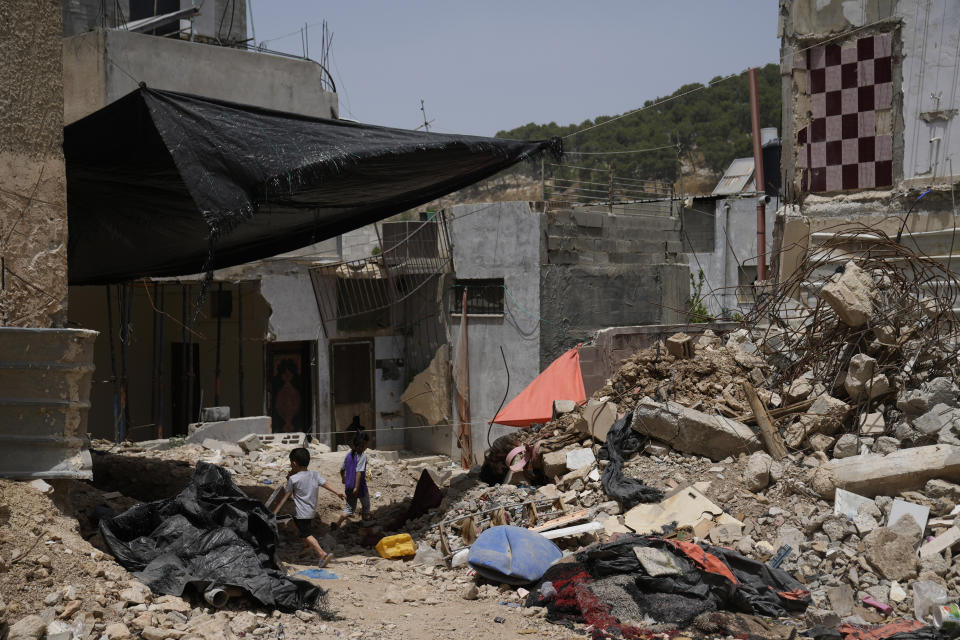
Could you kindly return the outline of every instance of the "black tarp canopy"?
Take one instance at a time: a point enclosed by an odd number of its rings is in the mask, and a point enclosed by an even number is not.
[[[180,275],[247,262],[306,246],[407,210],[478,181],[547,149],[559,156],[561,141],[523,141],[411,131],[304,116],[143,87],[65,128],[64,149],[67,175],[69,240],[69,284],[108,284],[140,277]]]

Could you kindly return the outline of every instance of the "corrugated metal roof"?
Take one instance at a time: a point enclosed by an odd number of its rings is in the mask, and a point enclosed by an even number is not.
[[[754,172],[754,159],[751,157],[735,159],[728,168],[712,193],[712,195],[718,196],[727,195],[733,195],[745,192],[755,193],[755,187],[753,178]]]

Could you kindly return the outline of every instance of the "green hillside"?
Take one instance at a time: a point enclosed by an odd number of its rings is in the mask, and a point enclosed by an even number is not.
[[[734,158],[752,155],[752,148],[748,74],[745,70],[739,76],[720,82],[713,86],[631,115],[564,140],[565,150],[586,152],[643,149],[671,145],[670,149],[637,154],[609,155],[567,155],[564,164],[593,168],[612,168],[616,176],[675,183],[680,176],[677,148],[685,168],[684,175],[692,170],[718,177]],[[780,70],[776,63],[758,69],[761,127],[781,127]],[[566,126],[532,123],[507,131],[497,132],[498,137],[521,139],[540,139],[565,135],[608,120],[616,116],[601,116],[596,119]],[[646,102],[644,107],[704,86],[695,83],[682,86],[671,95]],[[584,178],[585,172],[562,169],[562,177]],[[525,171],[539,174],[539,168],[528,167]]]

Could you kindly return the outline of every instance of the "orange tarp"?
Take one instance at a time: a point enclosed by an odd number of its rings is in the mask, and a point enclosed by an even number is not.
[[[572,400],[579,404],[586,402],[585,391],[581,374],[578,347],[575,347],[558,358],[497,414],[492,423],[517,427],[526,427],[535,423],[546,423],[553,417],[553,404],[555,400]]]

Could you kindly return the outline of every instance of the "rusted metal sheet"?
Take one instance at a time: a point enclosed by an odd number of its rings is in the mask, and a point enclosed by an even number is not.
[[[0,327],[0,476],[13,478],[92,479],[92,464],[87,445],[86,431],[91,379],[94,368],[94,342],[98,332],[84,329],[43,329]]]

